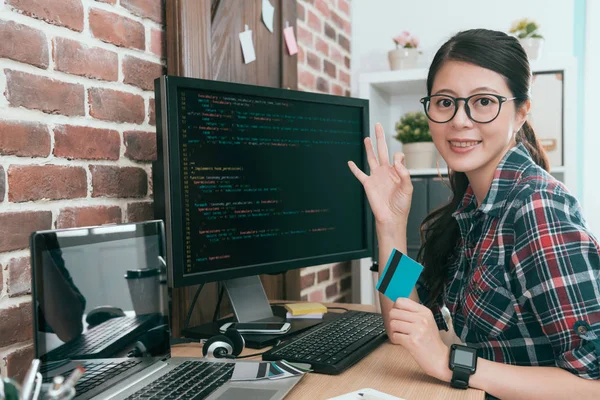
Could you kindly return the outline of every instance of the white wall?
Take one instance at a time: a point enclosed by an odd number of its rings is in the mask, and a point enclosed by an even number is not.
[[[600,166],[598,162],[598,154],[600,150],[600,133],[598,115],[600,108],[600,51],[600,0],[587,0],[586,21],[585,65],[584,80],[585,89],[584,104],[584,162],[583,181],[584,213],[591,229],[600,238],[600,183]]]
[[[561,54],[573,55],[573,30],[574,0],[514,0],[492,1],[470,0],[425,0],[419,1],[397,0],[352,0],[352,81],[353,93],[357,93],[358,73],[388,70],[387,52],[396,47],[391,38],[406,30],[420,37],[423,54],[419,61],[420,66],[428,67],[431,59],[437,50],[447,39],[460,30],[475,28],[483,28],[508,31],[513,21],[525,17],[533,19],[540,24],[540,30],[545,39],[540,62],[549,57],[556,59]]]

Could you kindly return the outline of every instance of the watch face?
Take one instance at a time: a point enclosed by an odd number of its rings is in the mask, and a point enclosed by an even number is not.
[[[461,367],[469,370],[473,372],[475,371],[477,360],[477,349],[459,345],[453,345],[450,360],[450,368],[453,369],[456,367]]]

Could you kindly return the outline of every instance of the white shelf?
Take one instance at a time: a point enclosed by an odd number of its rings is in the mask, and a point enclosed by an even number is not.
[[[409,169],[409,174],[410,172],[411,177],[420,176],[436,176],[440,175],[445,176],[447,175],[447,168],[440,168],[439,174],[437,168],[425,168],[423,169]],[[565,173],[565,166],[557,166],[555,167],[551,167],[550,169],[552,173]]]

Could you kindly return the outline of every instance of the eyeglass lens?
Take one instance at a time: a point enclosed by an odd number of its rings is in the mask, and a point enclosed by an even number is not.
[[[468,110],[467,114],[470,114],[470,118],[476,122],[484,123],[493,120],[499,114],[500,106],[500,102],[498,98],[490,95],[482,94],[468,98]],[[425,105],[425,109],[429,118],[436,122],[446,122],[453,118],[456,112],[457,102],[453,97],[444,95],[433,95]]]

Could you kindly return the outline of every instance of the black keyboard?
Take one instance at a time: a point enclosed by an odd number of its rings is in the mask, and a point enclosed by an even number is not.
[[[330,322],[326,321],[290,340],[271,349],[262,356],[263,360],[273,361],[283,359],[288,361],[311,364],[313,372],[328,374],[338,374],[366,356],[379,345],[387,340],[387,336],[381,314],[356,311],[349,311]]]
[[[141,360],[130,360],[132,361],[112,362],[98,362],[94,363],[88,362],[83,362],[79,364],[85,368],[85,372],[75,386],[76,392],[78,397],[96,387],[106,382],[110,379],[128,370],[141,363]],[[52,383],[52,378],[46,376],[42,379],[44,383]],[[61,375],[66,377],[70,375],[73,369],[61,373]]]
[[[233,373],[235,363],[218,363],[202,361],[186,361],[168,373],[164,375],[147,386],[126,398],[126,400],[141,399],[148,400],[169,399],[173,399],[199,400],[204,399],[230,379]]]
[[[66,343],[42,356],[42,361],[50,361],[68,359],[80,359],[109,358],[122,348],[131,343],[140,334],[156,320],[155,315],[144,315],[142,316],[113,318],[90,328],[84,333],[75,339]]]

